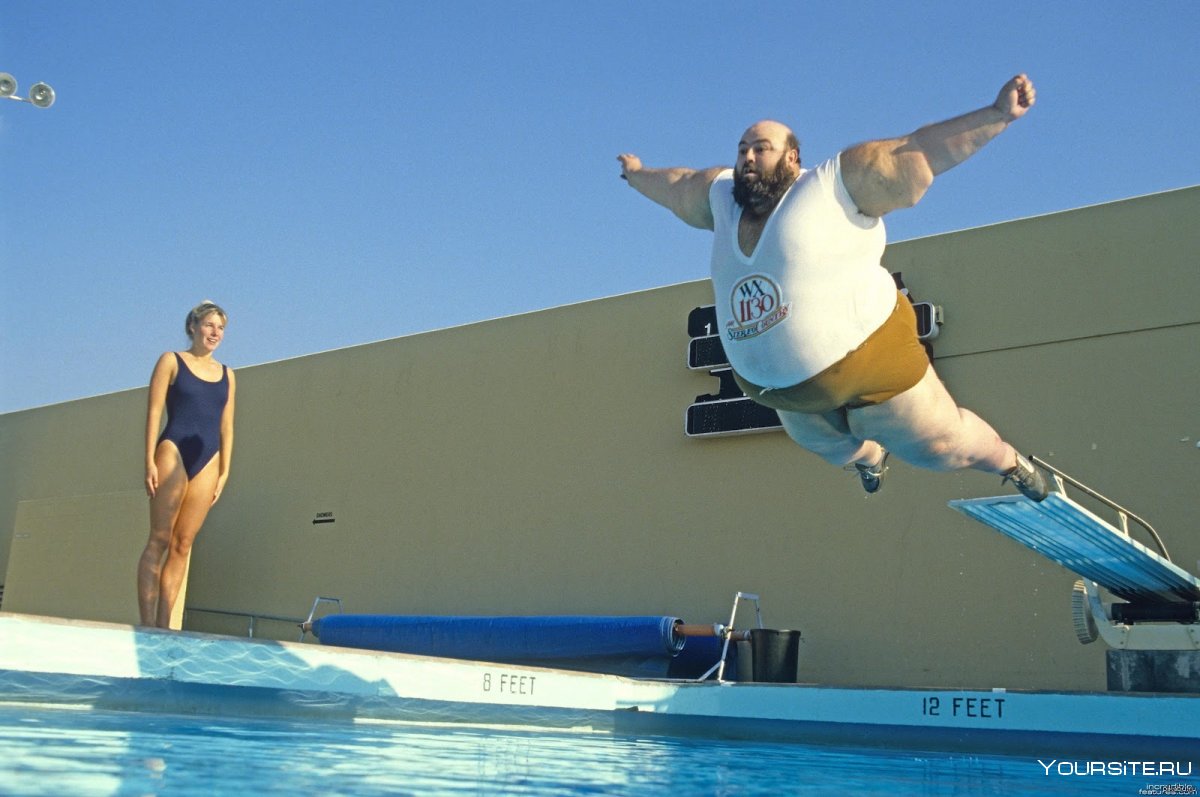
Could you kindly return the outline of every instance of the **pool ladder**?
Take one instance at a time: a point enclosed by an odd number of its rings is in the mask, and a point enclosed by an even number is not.
[[[702,681],[708,679],[715,671],[718,682],[725,682],[724,676],[728,652],[731,642],[744,640],[748,638],[749,632],[735,630],[735,624],[739,603],[744,600],[754,602],[756,623],[759,629],[763,628],[760,599],[758,594],[739,591],[734,596],[729,622],[726,626],[714,625],[714,631],[723,638],[721,657],[710,669],[695,680]]]

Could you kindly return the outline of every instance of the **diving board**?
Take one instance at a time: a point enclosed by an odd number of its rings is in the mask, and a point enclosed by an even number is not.
[[[1200,601],[1200,580],[1135,540],[1061,493],[1052,491],[1043,502],[1035,502],[1019,495],[953,500],[949,506],[995,529],[1073,572],[1097,583],[1113,594],[1131,602],[1157,602]]]

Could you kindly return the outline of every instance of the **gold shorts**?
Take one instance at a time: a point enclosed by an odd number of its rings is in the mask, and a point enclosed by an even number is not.
[[[899,293],[896,306],[886,321],[857,348],[818,374],[794,386],[782,388],[764,388],[749,382],[734,372],[734,378],[745,394],[757,403],[778,410],[813,414],[824,413],[843,408],[851,409],[882,403],[916,385],[924,375],[930,363],[927,353],[916,334],[916,315],[909,300]]]

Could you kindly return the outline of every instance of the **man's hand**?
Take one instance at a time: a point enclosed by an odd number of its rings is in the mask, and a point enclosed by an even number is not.
[[[926,193],[934,178],[971,157],[1015,120],[1023,116],[1035,102],[1036,92],[1028,76],[1020,73],[1006,83],[993,104],[945,121],[925,126],[906,136],[862,143],[844,150],[840,157],[843,181],[852,200],[864,215],[879,217],[900,208],[912,207]]]
[[[1036,91],[1031,80],[1024,74],[1020,74],[1008,81],[1001,90],[993,106],[1005,116],[1006,121],[1011,122],[1023,116],[1033,105],[1036,99]]]
[[[630,186],[653,201],[665,207],[686,223],[697,228],[713,230],[714,222],[708,198],[709,186],[721,171],[721,167],[702,170],[675,167],[669,168],[645,168],[637,155],[625,153],[616,156],[622,167],[621,178],[627,180]]]
[[[642,169],[642,163],[636,155],[625,153],[616,157],[622,166],[622,170],[621,179],[628,180],[628,175]]]

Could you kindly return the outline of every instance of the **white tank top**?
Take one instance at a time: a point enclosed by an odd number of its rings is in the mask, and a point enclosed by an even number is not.
[[[883,220],[859,213],[841,180],[839,156],[800,174],[773,212],[751,257],[743,254],[737,240],[741,209],[732,198],[733,171],[722,172],[710,187],[709,198],[715,222],[711,272],[718,325],[729,362],[742,377],[764,387],[787,388],[811,378],[849,354],[886,321],[896,304],[896,283],[880,262],[886,241]]]

